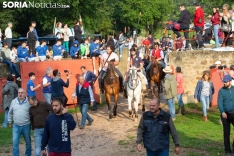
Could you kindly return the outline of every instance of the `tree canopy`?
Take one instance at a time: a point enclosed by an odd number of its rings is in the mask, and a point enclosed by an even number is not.
[[[51,34],[53,31],[53,27],[55,16],[57,22],[67,23],[69,27],[73,27],[73,23],[74,19],[79,19],[79,13],[82,17],[85,30],[91,33],[101,33],[104,35],[111,34],[115,31],[124,30],[124,27],[128,27],[132,30],[137,28],[140,29],[145,29],[153,33],[162,26],[162,22],[171,19],[178,19],[180,13],[179,8],[179,4],[185,4],[187,8],[192,14],[194,10],[193,4],[194,0],[121,0],[99,0],[95,1],[87,0],[69,0],[65,1],[61,0],[55,0],[57,1],[52,3],[58,3],[66,5],[70,5],[70,8],[49,8],[51,9],[43,8],[0,8],[1,13],[0,16],[0,28],[4,31],[8,22],[12,22],[14,26],[13,31],[14,37],[19,36],[25,36],[31,21],[37,21],[37,30],[40,35]],[[212,7],[217,6],[221,8],[222,4],[226,3],[230,5],[230,9],[233,4],[232,0],[200,0],[199,2],[203,7],[207,16],[212,13]],[[51,3],[51,0],[44,0],[43,3]],[[23,2],[33,2],[29,0],[26,0]],[[5,1],[1,0],[1,5]]]

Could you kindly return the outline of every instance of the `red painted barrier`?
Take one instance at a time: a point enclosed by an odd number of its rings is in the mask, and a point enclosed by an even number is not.
[[[74,92],[76,85],[77,79],[78,77],[81,73],[80,67],[82,66],[86,66],[87,70],[93,71],[92,60],[90,59],[86,59],[80,60],[67,60],[55,61],[35,62],[25,62],[20,64],[21,72],[22,83],[22,87],[27,90],[27,83],[29,79],[28,75],[30,72],[34,72],[36,76],[34,83],[36,87],[39,84],[43,85],[42,84],[42,80],[45,75],[45,72],[48,67],[51,67],[53,70],[58,69],[61,73],[61,77],[65,82],[66,80],[66,76],[64,72],[64,70],[68,70],[72,75],[70,78],[70,83],[68,88],[64,88],[65,93],[67,96],[69,100],[68,99],[68,104],[72,104],[73,102],[71,97]],[[96,101],[100,103],[100,97],[98,83],[98,79],[94,85],[94,96]],[[37,98],[42,101],[45,101],[42,91],[42,87],[40,87],[36,92]],[[98,70],[98,65],[97,68]]]
[[[211,79],[213,83],[215,91],[215,92],[213,96],[212,103],[211,101],[211,106],[217,106],[218,104],[217,99],[218,101],[218,93],[220,89],[221,88],[223,87],[223,83],[222,80],[224,76],[224,71],[227,73],[228,73],[229,69],[230,68],[226,68],[223,70],[225,71],[218,69],[214,68],[216,69],[211,69],[210,72]]]

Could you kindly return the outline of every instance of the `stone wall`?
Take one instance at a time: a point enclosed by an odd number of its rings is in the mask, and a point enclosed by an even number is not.
[[[194,102],[194,98],[193,97],[195,88],[198,80],[201,78],[203,71],[208,70],[210,66],[214,64],[217,60],[221,61],[223,65],[226,64],[228,68],[232,64],[234,64],[234,52],[222,52],[202,51],[189,51],[187,52],[171,52],[169,55],[170,64],[174,66],[175,69],[178,66],[180,66],[182,70],[184,77],[184,84],[185,92],[183,98],[184,102],[186,103],[190,102]]]

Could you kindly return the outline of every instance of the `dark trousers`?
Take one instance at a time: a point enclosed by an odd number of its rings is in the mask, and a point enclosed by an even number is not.
[[[75,36],[75,40],[76,40],[80,43],[78,43],[80,46],[82,39],[82,35],[77,35]]]
[[[35,42],[31,42],[33,43],[29,42],[28,44],[29,48],[29,55],[32,54],[36,55],[34,54],[36,54],[35,46]]]
[[[199,46],[199,48],[200,48],[204,46],[203,43],[202,37],[203,27],[199,26],[195,26],[195,29],[198,42]]]
[[[234,127],[234,121],[229,121],[226,119],[225,119],[221,116],[222,123],[223,127],[224,144],[226,154],[228,152],[232,153],[231,152],[230,141],[230,125],[231,123]],[[234,147],[232,143],[233,149]]]
[[[8,44],[9,49],[11,49],[12,43],[12,38],[6,38],[6,41]]]
[[[189,40],[188,42],[189,36],[189,32],[184,32],[184,36],[186,40],[186,44],[185,48],[188,48]],[[189,30],[189,24],[185,24],[181,23],[180,26],[180,30]],[[181,37],[181,34],[177,31],[180,31],[175,29],[174,28],[173,26],[172,30],[177,36],[177,38]]]
[[[71,36],[69,38],[69,49],[73,46],[74,38],[75,37]],[[70,55],[70,52],[69,53]]]
[[[103,82],[102,78],[104,73],[106,72],[102,70],[101,71],[99,77],[98,76],[99,89],[103,88]],[[122,89],[123,83],[123,77],[120,71],[116,68],[115,67],[115,71],[119,76],[120,86]]]

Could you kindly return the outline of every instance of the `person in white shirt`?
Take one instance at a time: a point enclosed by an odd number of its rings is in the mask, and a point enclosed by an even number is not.
[[[13,46],[11,51],[10,56],[11,60],[15,60],[15,62],[19,62],[18,61],[17,48]]]
[[[107,45],[106,49],[107,51],[107,53],[102,54],[100,62],[101,62],[103,68],[102,69],[100,72],[99,79],[98,77],[99,87],[102,94],[104,92],[103,87],[103,74],[107,71],[108,67],[108,61],[113,60],[115,61],[114,64],[116,67],[119,63],[119,58],[117,54],[113,52],[114,47],[110,46],[112,45]],[[115,72],[119,75],[120,87],[120,92],[123,92],[123,77],[120,71],[116,68],[115,67]]]
[[[130,49],[131,49],[133,44],[134,44],[133,38],[131,37],[130,36],[128,45],[129,53],[129,57],[130,55]]]
[[[12,32],[11,27],[12,29],[12,23],[10,22],[9,21],[8,26],[5,30],[5,39],[8,44],[8,46],[11,50],[12,42]]]

